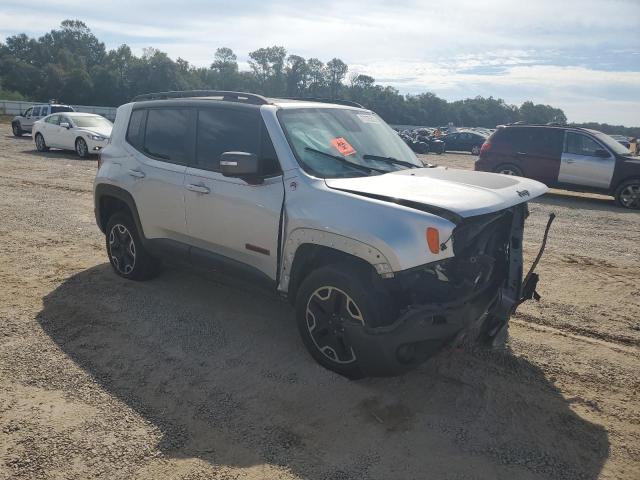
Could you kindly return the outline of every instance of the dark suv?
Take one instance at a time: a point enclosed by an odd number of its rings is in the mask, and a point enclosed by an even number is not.
[[[549,186],[570,190],[600,193],[614,196],[620,205],[627,208],[640,209],[640,159],[633,157],[627,149],[608,135],[594,130],[561,126],[537,125],[509,125],[497,129],[483,145],[478,159],[475,164],[475,170],[488,171],[531,178],[541,181]]]

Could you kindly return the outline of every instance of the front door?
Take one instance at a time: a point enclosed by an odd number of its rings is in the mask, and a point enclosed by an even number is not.
[[[238,105],[199,108],[197,126],[196,167],[187,168],[185,180],[185,199],[188,234],[192,245],[223,258],[230,259],[253,267],[275,281],[277,275],[278,237],[284,193],[283,180],[274,150],[258,109]],[[262,183],[248,183],[244,179],[224,177],[219,170],[220,154],[231,151],[256,153],[260,158]]]
[[[583,133],[567,131],[565,137],[564,147],[561,159],[561,163],[558,182],[581,186],[609,189],[615,168],[615,157],[602,145],[591,137]],[[609,156],[603,157],[596,153],[606,152]]]

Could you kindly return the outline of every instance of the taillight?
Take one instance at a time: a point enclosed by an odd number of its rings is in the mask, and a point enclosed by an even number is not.
[[[430,252],[437,255],[440,251],[439,231],[435,228],[429,227],[426,231],[427,242]]]
[[[485,141],[482,145],[480,150],[480,154],[487,153],[491,148],[491,143],[487,141]]]

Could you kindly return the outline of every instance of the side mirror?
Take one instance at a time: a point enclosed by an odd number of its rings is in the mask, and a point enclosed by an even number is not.
[[[259,166],[258,157],[256,154],[245,152],[223,152],[220,157],[220,168],[223,175],[227,177],[233,177],[240,178],[252,184],[261,183],[261,179],[258,177],[259,173]]]
[[[596,157],[605,158],[609,158],[610,156],[609,152],[603,149],[598,149],[596,150],[595,150],[594,154]]]
[[[68,129],[70,128],[70,124],[67,122],[61,122],[59,125],[60,127]]]

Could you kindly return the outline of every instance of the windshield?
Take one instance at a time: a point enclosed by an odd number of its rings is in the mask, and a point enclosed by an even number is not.
[[[596,138],[603,143],[610,149],[614,152],[619,155],[630,155],[630,151],[623,145],[619,143],[619,142],[608,135],[598,131],[591,131]]]
[[[97,116],[79,116],[73,118],[73,121],[77,127],[86,128],[103,128],[112,127],[113,125],[110,121],[103,117]]]
[[[286,109],[278,111],[278,117],[296,157],[301,165],[308,173],[321,178],[335,178],[374,175],[410,168],[422,167],[423,165],[397,134],[385,122],[372,112],[361,110],[333,108],[302,108],[298,109]]]

